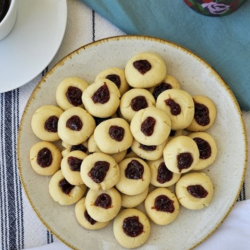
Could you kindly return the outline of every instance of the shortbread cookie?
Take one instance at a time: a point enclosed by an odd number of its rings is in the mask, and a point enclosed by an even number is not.
[[[86,81],[78,77],[68,77],[61,81],[57,88],[56,93],[56,101],[59,107],[60,107],[64,110],[66,110],[73,107],[83,107],[82,99],[82,95],[85,90],[89,85]]]
[[[80,174],[81,166],[81,165],[83,161],[87,156],[87,154],[86,154],[81,151],[72,151],[64,157],[63,158],[61,162],[61,168],[63,175],[68,182],[72,185],[79,185],[84,184]]]
[[[85,205],[85,197],[84,197],[76,203],[75,208],[75,212],[76,218],[80,225],[89,230],[96,230],[101,229],[105,227],[109,224],[109,220],[108,222],[98,222],[96,221],[89,215]]]
[[[94,138],[94,134],[92,134],[88,141],[88,146],[90,154],[91,153],[98,153],[96,152],[102,153],[102,152],[97,145],[97,144]],[[117,163],[121,162],[125,157],[127,153],[127,150],[122,151],[117,153],[111,154],[109,155],[112,156]]]
[[[180,178],[176,185],[176,194],[179,201],[181,205],[188,209],[195,210],[201,209],[209,205],[212,199],[214,191],[213,189],[213,185],[209,176],[208,177],[205,173],[197,172],[194,172],[186,174]]]
[[[209,166],[215,161],[217,154],[217,146],[215,141],[213,137],[209,134],[205,132],[195,132],[197,133],[192,133],[188,136],[191,138],[195,141],[198,147],[199,151],[199,160],[198,162],[193,169],[194,170],[201,170]]]
[[[129,195],[135,195],[139,194],[143,192],[148,188],[150,181],[150,171],[148,166],[146,162],[139,158],[128,158],[119,163],[120,171],[120,179],[116,186],[117,189],[124,194]]]
[[[144,109],[137,112],[134,116],[130,124],[130,128],[134,138],[141,144],[150,146],[151,145],[159,145],[165,142],[167,139],[169,135],[171,128],[171,122],[167,114],[163,111],[154,107],[150,107],[145,109]]]
[[[154,86],[162,82],[164,79],[167,73],[167,69],[166,65],[164,61],[158,54],[154,53],[146,52],[142,52],[144,53],[137,54],[130,59],[127,63],[125,67],[125,75],[129,85],[135,88],[149,88]]]
[[[42,175],[47,176],[52,175],[59,170],[61,162],[61,154],[59,149],[53,144],[49,142],[38,142],[31,147],[30,152],[30,159],[31,165],[34,171],[39,174]]]
[[[125,158],[125,159],[128,158],[133,158],[134,157],[139,158],[139,157],[133,150],[132,152],[131,146],[127,151]]]
[[[130,122],[135,114],[140,110],[149,107],[155,106],[155,102],[154,98],[150,92],[148,90],[144,89],[131,89],[124,94],[121,99],[120,108],[120,112],[123,118]]]
[[[151,146],[144,145],[135,140],[134,141],[131,147],[134,152],[140,157],[143,159],[148,160],[156,160],[162,157],[163,153],[163,150],[167,142],[167,140],[161,144],[159,145],[149,145]]]
[[[93,116],[103,118],[109,117],[113,115],[116,111],[119,106],[120,102],[120,93],[118,89],[115,84],[111,81],[107,79],[99,79],[99,80],[89,86],[84,92],[82,96],[82,100],[86,110]]]
[[[174,173],[167,168],[166,166],[163,158],[161,158],[155,161],[149,161],[147,162],[150,168],[151,176],[151,184],[155,186],[156,187],[169,187],[173,185],[178,181],[181,176],[182,175],[178,173]]]
[[[167,113],[171,120],[171,129],[176,130],[184,129],[188,127],[191,123],[193,119],[194,115],[194,102],[192,96],[187,92],[183,90],[177,89],[171,89],[163,92],[158,96],[156,104],[156,107],[162,110]]]
[[[100,191],[93,190],[89,190],[86,196],[85,204],[88,212],[91,217],[95,220],[99,222],[106,222],[111,220],[119,213],[121,206],[121,197],[119,193],[115,188],[110,188],[112,189],[104,190],[98,190]]]
[[[154,87],[150,88],[149,91],[151,92],[155,99],[156,100],[160,94],[166,90],[171,89],[180,89],[180,85],[178,81],[174,76],[170,75],[166,75],[165,79],[159,84]]]
[[[169,142],[167,144],[163,152],[163,155],[164,161],[166,165],[169,170],[175,173],[185,173],[193,169],[198,162],[199,160],[199,152],[197,144],[190,137],[186,136],[182,135],[184,136],[179,136],[173,139]]]
[[[174,138],[178,136],[183,135],[183,130],[173,130],[171,129],[169,136],[167,140],[168,142]]]
[[[165,225],[169,224],[174,221],[177,217],[179,213],[179,203],[174,193],[169,190],[170,189],[164,188],[158,188],[150,192],[145,201],[145,207],[147,214],[150,218],[152,221],[158,225]]]
[[[88,141],[86,141],[80,144],[76,145],[71,145],[63,141],[62,144],[62,145],[65,149],[62,152],[62,156],[64,157],[69,153],[73,151],[80,151],[84,153],[88,154],[89,150],[88,152]]]
[[[32,130],[36,136],[40,139],[44,141],[56,141],[60,139],[58,133],[58,122],[59,118],[63,112],[63,110],[56,106],[52,105],[44,105],[37,109],[34,113],[31,120],[31,124]]]
[[[113,225],[113,229],[114,235],[119,244],[126,248],[134,248],[138,247],[142,245],[146,242],[149,237],[151,228],[150,223],[147,217],[144,213],[137,209],[123,209],[125,210],[121,211],[115,219]]]
[[[113,82],[114,82],[117,87],[118,88],[121,95],[122,96],[129,88],[129,86],[126,79],[124,69],[118,68],[109,68],[100,72],[97,76],[95,80],[96,81],[98,81],[100,79],[108,79]]]
[[[50,180],[49,185],[49,192],[54,201],[55,201],[62,205],[70,205],[75,203],[80,200],[83,196],[87,189],[85,185],[84,184],[76,186],[69,183],[67,181],[64,177],[61,170],[58,170],[52,177]]]
[[[216,107],[213,101],[209,98],[205,96],[193,96],[193,98],[195,106],[195,110],[194,117],[191,124],[187,127],[187,130],[196,132],[200,131],[204,131],[211,127],[216,119],[217,111]]]
[[[101,151],[108,154],[112,154],[120,152],[126,150],[132,145],[133,141],[133,137],[130,131],[130,129],[129,125],[124,119],[120,118],[113,118],[103,122],[97,126],[94,132],[94,138],[97,144],[97,145]]]
[[[135,195],[129,195],[121,194],[122,204],[121,202],[122,207],[129,208],[133,208],[139,205],[144,201],[148,194],[149,189],[148,187],[145,191],[139,194]]]
[[[87,156],[84,160],[81,167],[81,177],[83,181],[90,189],[97,190],[106,190],[111,188],[117,184],[120,178],[120,170],[114,158],[106,154],[102,153],[94,153],[92,154]]]
[[[67,143],[73,145],[77,145],[82,143],[86,141],[90,136],[93,132],[95,128],[95,122],[92,116],[87,112],[83,109],[78,107],[74,107],[67,110],[63,112],[59,119],[58,126],[58,133],[60,138]]]

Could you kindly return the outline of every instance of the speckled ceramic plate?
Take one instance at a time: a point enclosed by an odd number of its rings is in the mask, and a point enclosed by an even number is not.
[[[82,47],[66,57],[50,71],[33,92],[27,105],[21,122],[18,146],[19,168],[22,183],[27,196],[35,212],[47,228],[58,238],[73,249],[92,249],[94,243],[96,249],[122,249],[113,236],[112,223],[106,228],[99,231],[87,231],[77,223],[74,213],[74,205],[68,206],[61,206],[52,200],[48,191],[48,185],[50,178],[37,175],[32,169],[29,162],[29,150],[38,140],[32,132],[30,124],[33,112],[42,105],[49,104],[56,104],[55,97],[56,88],[60,81],[69,76],[79,76],[91,83],[100,71],[109,67],[124,67],[126,63],[134,54],[145,51],[158,52],[164,59],[168,68],[168,72],[178,79],[183,89],[194,95],[206,95],[214,101],[218,110],[217,120],[208,132],[215,138],[218,146],[218,156],[214,164],[204,171],[211,177],[215,190],[214,197],[209,207],[199,211],[191,211],[182,207],[177,220],[167,226],[157,226],[152,223],[152,230],[149,240],[139,249],[170,250],[178,250],[191,249],[203,241],[217,229],[233,207],[241,188],[245,172],[247,155],[245,130],[240,110],[234,96],[218,74],[204,61],[189,51],[175,44],[154,38],[131,36],[122,36],[102,40]]]

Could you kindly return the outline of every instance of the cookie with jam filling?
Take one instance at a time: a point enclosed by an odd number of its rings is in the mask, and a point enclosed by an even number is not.
[[[49,185],[49,192],[54,201],[58,202],[61,205],[71,205],[77,202],[82,198],[85,193],[87,189],[87,188],[84,184],[80,185],[71,185],[64,177],[61,170],[58,170],[52,177],[50,180]]]
[[[156,107],[164,111],[170,117],[171,123],[171,129],[174,130],[181,130],[187,128],[191,123],[193,119],[194,115],[194,102],[192,96],[187,92],[183,90],[177,89],[171,89],[163,92],[158,96],[156,104]]]
[[[188,209],[195,210],[201,209],[209,205],[213,197],[214,191],[213,184],[209,176],[204,173],[200,172],[194,172],[186,174],[180,178],[176,185],[176,195],[181,205]]]
[[[82,95],[85,90],[89,85],[88,84],[84,79],[77,77],[69,77],[64,79],[59,83],[59,84],[56,91],[56,101],[58,105],[61,109],[66,110],[73,107],[82,107],[83,109]]]
[[[168,142],[163,151],[163,155],[164,161],[168,169],[174,173],[185,173],[192,170],[195,167],[199,160],[199,152],[197,144],[190,137],[182,135],[174,138],[169,142]]]
[[[106,190],[111,188],[117,184],[120,178],[120,170],[114,158],[106,154],[102,153],[94,153],[92,154],[87,156],[82,163],[81,168],[81,177],[83,181],[90,189],[97,190]]]
[[[52,105],[45,105],[40,107],[36,110],[32,116],[31,122],[31,126],[32,130],[37,137],[42,140],[45,141],[51,142],[59,140],[60,138],[58,134],[58,122],[60,117],[63,112],[64,111],[60,108],[56,106]]]
[[[169,116],[163,111],[155,107],[148,107],[150,108],[143,109],[137,112],[134,116],[130,124],[130,126],[131,132],[134,138],[140,143],[144,145],[150,146],[153,145],[159,145],[165,142],[169,136],[171,129],[171,122]]]
[[[179,203],[174,193],[169,190],[169,189],[161,187],[162,188],[157,188],[151,192],[150,192],[145,201],[145,207],[147,214],[153,222],[157,224],[158,225],[167,225],[174,221],[178,216],[179,212]]]
[[[213,124],[216,118],[217,114],[217,110],[214,102],[209,97],[203,96],[193,96],[193,98],[195,110],[192,122],[191,123],[187,128],[187,130],[195,132],[200,132],[205,131],[210,128]]]
[[[95,121],[93,117],[85,110],[81,108],[77,107],[75,107],[67,110],[63,112],[59,119],[58,126],[58,133],[60,138],[65,142],[71,145],[76,145],[80,144],[84,142],[90,137],[94,130],[96,125],[95,126]]]
[[[97,81],[100,79],[107,79],[115,83],[121,95],[122,96],[129,88],[125,75],[125,73],[124,69],[123,69],[115,67],[113,68],[109,68],[102,71],[97,75],[95,81]]]
[[[114,115],[120,103],[120,93],[115,83],[107,79],[100,79],[90,85],[89,86],[84,92],[82,96],[82,100],[86,110],[93,116],[95,117],[102,118],[106,118],[111,116]]]
[[[166,141],[159,145],[146,145],[142,144],[135,140],[134,141],[131,147],[131,148],[135,153],[137,155],[143,159],[148,160],[157,160],[162,157],[163,153],[163,150],[167,142],[168,141]]]
[[[99,222],[106,222],[111,220],[116,217],[116,216],[119,212],[121,207],[121,197],[119,192],[114,188],[111,188],[107,190],[94,190],[90,189],[87,194],[86,197],[85,204],[88,212],[91,217],[95,220]]]
[[[127,63],[125,67],[125,75],[129,85],[132,87],[137,88],[149,88],[155,86],[163,81],[165,77],[167,74],[167,68],[165,63],[162,57],[155,53],[149,52],[143,52],[133,56]]]
[[[133,209],[125,209],[118,214],[114,221],[113,228],[114,235],[116,239],[123,247],[128,248],[135,248],[140,246],[144,244],[148,239],[150,235],[151,227],[149,220],[145,214],[139,210],[137,209],[131,208]]]
[[[174,173],[168,169],[164,161],[163,157],[160,158],[160,159],[153,161],[147,161],[148,164],[150,169],[151,175],[151,184],[156,187],[169,187],[175,184],[179,179],[181,175],[180,173]]]
[[[180,85],[178,81],[174,76],[170,75],[166,75],[165,79],[159,84],[154,87],[150,88],[149,90],[152,94],[155,100],[157,100],[158,96],[163,92],[170,89],[180,89]]]
[[[150,92],[148,90],[144,89],[132,89],[128,91],[122,96],[119,110],[123,118],[130,122],[135,114],[140,110],[149,107],[155,106],[155,102],[154,98]]]
[[[146,162],[139,158],[128,158],[123,160],[123,161],[119,163],[120,171],[120,179],[118,183],[116,184],[116,188],[122,193],[128,195],[135,195],[139,194],[143,192],[148,188],[150,181],[150,171],[148,166]]]
[[[129,125],[124,119],[120,118],[113,118],[103,122],[97,126],[94,132],[94,139],[99,149],[103,152],[109,154],[114,154],[128,149],[132,145],[133,141],[133,137],[131,133]]]
[[[33,145],[30,150],[30,162],[32,167],[35,172],[41,175],[48,176],[52,175],[59,170],[61,162],[61,153],[59,149],[53,144],[49,142],[46,142],[42,141]]]
[[[80,225],[85,228],[89,230],[96,230],[101,229],[105,227],[109,224],[109,221],[105,222],[98,222],[93,219],[89,214],[86,208],[85,201],[86,198],[84,197],[76,203],[75,208],[75,212],[76,218]]]
[[[78,151],[73,151],[64,156],[61,162],[61,168],[63,175],[68,182],[72,185],[79,185],[84,184],[84,183],[81,177],[80,172],[82,163],[87,156],[87,154],[81,151],[80,151],[76,150]]]

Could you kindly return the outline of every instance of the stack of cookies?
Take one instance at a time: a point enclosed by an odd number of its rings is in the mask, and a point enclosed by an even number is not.
[[[70,205],[75,204],[75,215],[80,225],[89,230],[101,229],[113,222],[114,236],[123,247],[130,248],[135,248],[145,243],[149,237],[151,222],[160,225],[168,225],[179,217],[180,205],[187,209],[197,210],[209,205],[213,196],[214,189],[211,178],[201,171],[214,163],[217,155],[217,149],[215,140],[207,131],[213,124],[216,118],[216,108],[214,102],[208,97],[201,95],[194,96],[182,89],[177,79],[168,73],[167,67],[160,55],[150,52],[146,52],[134,55],[123,68],[108,68],[99,73],[92,84],[88,84],[85,80],[78,77],[68,77],[59,83],[55,95],[57,105],[45,105],[36,110],[32,118],[31,124],[33,132],[41,141],[32,146],[30,153],[30,163],[36,173],[46,176],[52,176],[49,183],[49,192],[52,198],[61,205]],[[61,152],[54,142],[60,143],[64,148]]]

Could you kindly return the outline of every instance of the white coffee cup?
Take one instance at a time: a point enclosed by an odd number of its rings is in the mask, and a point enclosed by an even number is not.
[[[3,19],[0,23],[0,40],[4,39],[11,31],[13,28],[15,24],[17,15],[17,10],[18,0],[11,0],[10,5],[10,6],[7,13]]]

